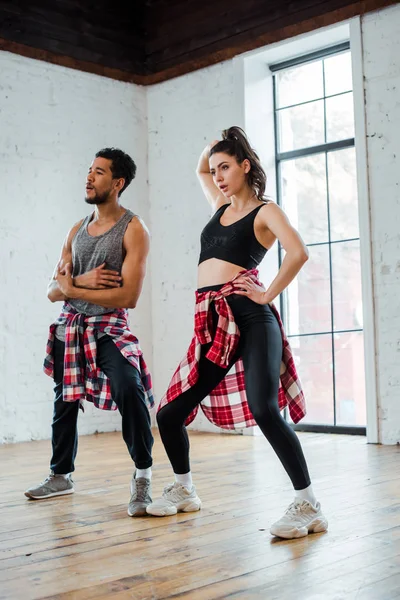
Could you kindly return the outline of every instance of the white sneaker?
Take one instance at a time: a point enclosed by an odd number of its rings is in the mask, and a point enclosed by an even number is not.
[[[168,516],[177,514],[178,511],[185,512],[192,512],[200,510],[201,506],[201,499],[197,496],[195,486],[192,486],[190,491],[179,483],[176,482],[165,487],[162,497],[156,500],[146,507],[146,512],[151,515],[156,516]]]
[[[273,524],[270,529],[270,533],[275,536],[287,539],[299,538],[305,536],[309,533],[318,533],[326,531],[328,527],[328,522],[322,513],[320,504],[318,501],[315,507],[308,500],[295,500],[287,509],[283,517]]]

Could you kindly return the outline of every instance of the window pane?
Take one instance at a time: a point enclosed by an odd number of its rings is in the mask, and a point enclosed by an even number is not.
[[[356,164],[355,147],[328,153],[328,182],[330,203],[330,217],[331,237],[332,241],[359,237],[358,205],[356,171]]]
[[[351,55],[349,51],[326,59],[324,60],[325,80],[325,95],[332,95],[353,90],[352,79],[352,74]]]
[[[307,414],[303,422],[309,424],[355,426],[365,426],[366,420],[363,327],[356,158],[354,146],[279,161],[278,169],[280,201],[292,224],[299,232],[309,249],[310,258],[282,296],[282,314],[306,397]],[[310,63],[288,69],[275,75],[277,141],[278,153],[306,154],[311,147],[324,145],[354,138],[354,115],[351,52],[346,51]]]
[[[310,255],[309,259],[296,278],[290,285],[285,296],[286,300],[285,324],[289,335],[295,335],[299,333],[313,333],[331,331],[331,312],[329,258],[329,245],[322,245],[309,247]]]
[[[326,177],[325,154],[317,154],[306,157],[292,160],[282,161],[280,169],[282,206],[294,227],[299,231],[306,244],[322,242],[328,242],[328,230],[327,197]]]
[[[296,67],[278,73],[276,77],[278,106],[279,108],[321,98],[324,96],[323,89],[323,77],[322,60],[310,63],[300,67]]]
[[[352,92],[326,99],[326,112],[327,142],[332,142],[355,137],[354,136],[354,121],[353,94]]]
[[[296,366],[303,386],[305,396],[307,411],[307,415],[300,423],[334,424],[333,399],[332,351],[332,339],[330,334],[325,335],[298,337],[290,338],[289,340],[293,353]]]
[[[284,152],[316,145],[324,144],[324,101],[314,102],[278,111],[279,129],[279,146],[280,152]]]
[[[365,381],[364,356],[364,341],[362,332],[352,332],[354,333],[335,334],[334,339],[335,365],[336,411],[337,425],[347,425],[366,426]]]
[[[363,327],[362,312],[360,249],[359,241],[352,242],[340,242],[331,246],[332,268],[333,301],[334,313],[334,330],[358,329]]]

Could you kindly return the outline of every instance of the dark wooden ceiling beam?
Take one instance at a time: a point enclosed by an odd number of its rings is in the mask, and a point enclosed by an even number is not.
[[[152,62],[148,62],[150,69],[153,72],[145,76],[146,85],[157,83],[227,60],[231,59],[239,54],[259,48],[324,27],[332,25],[363,14],[399,3],[398,0],[359,0],[351,2],[347,2],[339,8],[323,12],[310,18],[304,18],[297,22],[289,17],[287,22],[282,21],[276,28],[267,28],[264,24],[256,29],[232,35],[228,38],[224,38],[224,44],[219,40],[180,55],[175,56],[175,60],[161,57],[156,64],[157,72]],[[332,5],[335,3],[329,0],[321,4]]]
[[[82,2],[78,0],[0,0],[0,49],[56,64],[142,85],[154,84],[231,58],[242,53],[394,4],[399,4],[398,0],[296,0],[250,0],[232,5],[231,0],[135,0],[129,3],[124,0],[101,0]]]
[[[97,64],[101,72],[104,68],[130,73],[134,75],[146,74],[144,18],[144,0],[140,2],[136,11],[131,12],[117,10],[121,0],[110,3],[103,0],[96,2],[80,2],[76,0],[37,0],[17,2],[9,0],[0,3],[0,36],[3,40],[3,49],[10,41],[9,48],[25,47],[23,54],[29,56],[28,48],[32,48],[32,57],[36,58],[40,55],[49,57],[54,56],[50,62],[63,64],[62,56],[66,59],[66,63],[71,64],[71,60],[87,65],[92,73],[98,71],[90,66]]]
[[[88,61],[79,60],[69,56],[61,55],[51,52],[0,38],[0,50],[12,53],[29,58],[38,60],[68,68],[94,74],[116,80],[141,85],[147,85],[147,80],[145,76],[129,71],[125,71],[121,69],[108,67],[103,65]]]
[[[146,45],[147,60],[153,60],[155,65],[162,65],[166,62],[179,58],[185,54],[189,59],[191,53],[216,44],[222,48],[221,44],[230,45],[230,41],[237,39],[240,43],[242,39],[257,36],[314,18],[326,13],[327,0],[301,0],[297,2],[279,2],[267,3],[274,5],[266,12],[263,0],[253,1],[253,11],[247,12],[243,7],[220,19],[220,24],[218,28],[211,29],[206,19],[202,18],[178,21],[175,36],[166,27],[161,35],[157,36]],[[329,0],[331,11],[352,4],[351,0]],[[221,5],[227,6],[228,0],[224,0]]]
[[[286,27],[324,16],[327,12],[327,2],[323,0],[302,0],[298,3],[282,2],[280,6],[275,5],[272,10],[263,13],[260,9],[260,5],[249,14],[239,10],[225,19],[221,19],[219,29],[211,29],[204,18],[188,22],[182,20],[177,22],[177,31],[174,35],[166,30],[161,36],[156,36],[154,41],[150,41],[146,47],[146,54],[151,70],[155,67],[168,68],[173,61],[179,62],[184,55],[186,59],[191,59],[191,54],[201,53],[203,48],[206,52],[212,47],[216,52],[235,43],[241,44],[245,39],[249,40],[274,31],[278,31]],[[351,13],[354,2],[347,0],[329,0],[329,13],[345,10],[350,7]]]

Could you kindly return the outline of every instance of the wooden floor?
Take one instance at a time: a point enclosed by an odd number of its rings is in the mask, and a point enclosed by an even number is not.
[[[126,513],[132,467],[120,435],[113,433],[81,437],[75,476],[76,491],[74,495],[41,501],[28,501],[23,494],[24,489],[42,480],[46,474],[50,448],[49,442],[34,442],[0,447],[0,598],[10,600],[41,599],[66,600],[113,599],[156,600],[166,598],[197,600],[236,599],[295,600],[386,600],[400,598],[400,489],[399,448],[367,445],[365,438],[316,434],[300,434],[318,495],[330,524],[329,532],[293,541],[279,541],[269,536],[269,524],[280,516],[292,498],[292,490],[286,476],[265,440],[259,437],[201,434],[192,434],[192,468],[203,508],[200,512],[165,518],[129,518]],[[160,441],[156,436],[152,496],[157,497],[171,479],[169,466]]]

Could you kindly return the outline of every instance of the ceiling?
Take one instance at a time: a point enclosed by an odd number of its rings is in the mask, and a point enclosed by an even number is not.
[[[144,85],[156,83],[231,58],[237,54],[399,2],[393,0],[294,0],[148,0],[96,0],[79,1],[75,0],[0,0],[0,49],[70,67]]]

